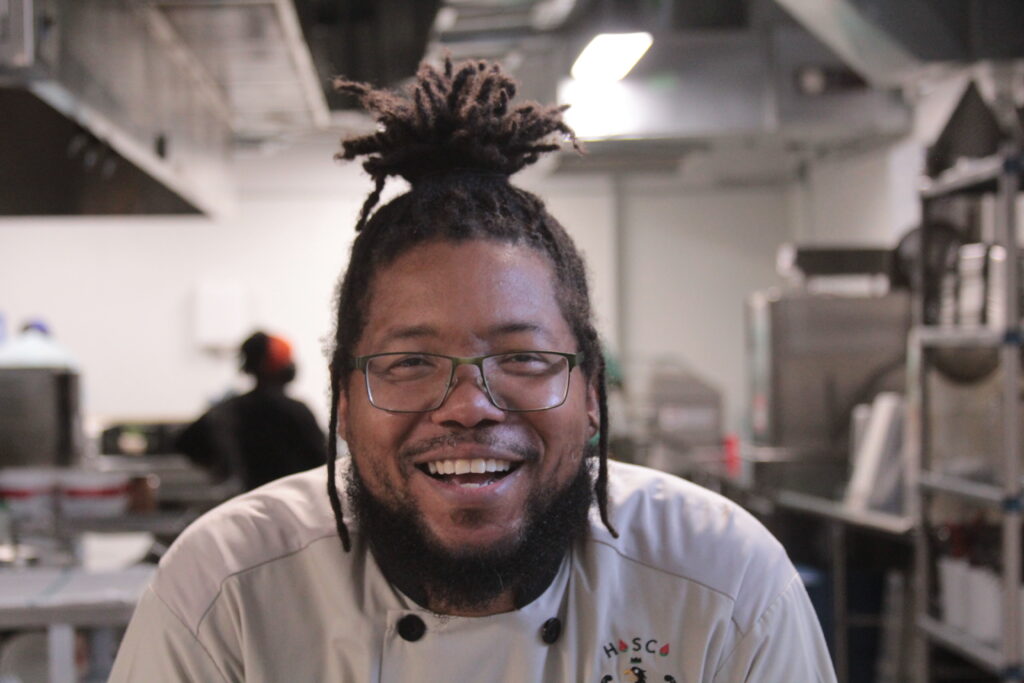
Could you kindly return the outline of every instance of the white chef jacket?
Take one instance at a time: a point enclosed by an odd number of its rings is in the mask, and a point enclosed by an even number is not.
[[[588,537],[574,545],[545,593],[519,610],[486,617],[458,617],[434,614],[409,599],[385,579],[348,513],[353,543],[351,553],[343,552],[325,493],[325,467],[291,476],[224,503],[192,525],[165,555],[127,630],[110,680],[155,683],[176,681],[269,683],[327,681],[403,683],[489,681],[599,683],[622,681],[804,683],[835,680],[820,628],[803,585],[781,546],[754,518],[729,500],[678,478],[645,468],[612,462],[609,466],[609,508],[620,538],[613,538],[593,513]],[[349,465],[341,460],[339,478]]]

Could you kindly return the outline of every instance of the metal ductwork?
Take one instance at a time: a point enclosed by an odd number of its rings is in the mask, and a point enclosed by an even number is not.
[[[880,87],[895,87],[908,84],[929,64],[940,63],[964,64],[984,60],[1004,60],[1024,57],[1024,2],[1014,0],[775,0],[780,5],[873,85]]]
[[[592,84],[563,79],[558,100],[572,105],[566,114],[569,123],[584,139],[609,140],[647,139],[700,141],[770,138],[805,145],[835,146],[860,141],[898,136],[910,129],[911,113],[899,93],[873,89],[852,74],[840,59],[800,27],[784,23],[756,30],[656,34],[653,47],[627,78],[617,83]],[[812,66],[824,80],[809,89],[800,78]]]
[[[779,9],[772,0],[696,0],[641,3],[613,0],[446,0],[436,22],[437,41],[427,52],[436,56],[448,49],[456,58],[482,57],[501,60],[520,82],[521,98],[568,103],[567,121],[588,144],[589,153],[584,159],[566,158],[565,170],[620,170],[625,166],[657,171],[676,169],[681,158],[721,142],[725,145],[766,145],[774,149],[790,145],[828,148],[848,146],[906,134],[911,122],[910,111],[900,93],[874,89],[847,66],[842,59]],[[593,85],[570,80],[570,66],[588,41],[597,33],[622,30],[651,32],[654,45],[623,81]]]
[[[261,138],[328,124],[326,103],[290,0],[1,0],[0,13],[0,215],[64,214],[217,213],[232,203],[226,168],[234,139]]]
[[[332,79],[340,75],[354,80],[372,83],[379,86],[394,87],[414,74],[425,53],[430,33],[442,0],[295,0],[295,6],[303,32],[322,84],[327,87],[326,98],[331,111],[355,107],[353,98],[335,93],[328,88]]]

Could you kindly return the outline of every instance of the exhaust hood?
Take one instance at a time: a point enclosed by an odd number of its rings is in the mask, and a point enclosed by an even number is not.
[[[183,213],[221,213],[231,206],[232,194],[227,164],[233,143],[326,126],[330,116],[291,0],[0,0],[0,215]]]

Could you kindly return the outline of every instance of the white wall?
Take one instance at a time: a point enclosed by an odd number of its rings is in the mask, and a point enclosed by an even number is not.
[[[615,207],[611,178],[604,175],[585,175],[573,177],[526,178],[522,186],[544,198],[549,211],[567,230],[586,260],[591,296],[598,330],[604,342],[614,349],[621,347],[617,336],[620,299],[616,286],[618,264],[615,249],[616,242]]]
[[[786,187],[780,185],[737,189],[686,188],[671,180],[636,180],[627,184],[625,213],[629,236],[626,260],[628,276],[626,312],[630,354],[626,369],[633,368],[634,379],[642,385],[653,363],[663,359],[682,363],[724,393],[727,429],[735,431],[742,426],[746,392],[744,341],[744,302],[750,292],[776,284],[774,264],[777,247],[788,239]]]
[[[42,316],[51,323],[58,340],[78,358],[82,369],[87,413],[105,418],[187,419],[231,386],[245,387],[233,353],[212,356],[196,346],[193,322],[196,285],[205,280],[238,282],[248,291],[252,324],[292,339],[300,372],[292,393],[309,402],[323,422],[326,417],[326,383],[320,342],[330,329],[330,303],[336,277],[347,256],[358,199],[350,193],[323,191],[330,182],[311,183],[307,165],[342,187],[353,175],[333,168],[329,146],[317,159],[300,150],[290,158],[239,160],[239,172],[246,190],[238,215],[214,221],[203,218],[106,217],[9,219],[0,221],[0,307],[12,329],[28,316]],[[276,176],[277,184],[262,182]]]
[[[49,320],[59,340],[77,357],[83,370],[87,411],[101,416],[124,418],[182,418],[191,415],[238,380],[234,355],[214,357],[200,351],[194,342],[192,319],[196,283],[208,278],[240,282],[250,291],[253,326],[281,333],[294,342],[300,374],[294,391],[325,416],[325,390],[319,341],[329,329],[329,306],[333,283],[346,254],[347,235],[337,227],[350,222],[351,202],[309,201],[297,212],[277,202],[252,200],[236,220],[220,223],[191,219],[102,219],[7,221],[0,225],[0,293],[0,307],[14,324],[33,314]]]
[[[893,246],[905,232],[919,223],[920,211],[918,184],[923,162],[923,146],[910,137],[872,149],[817,159],[808,164],[803,178],[793,183],[789,196],[791,219],[795,236],[801,243],[845,245]]]

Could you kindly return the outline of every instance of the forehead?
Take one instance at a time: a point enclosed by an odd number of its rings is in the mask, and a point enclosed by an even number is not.
[[[546,256],[527,246],[487,240],[469,240],[461,242],[436,241],[414,247],[378,270],[372,279],[365,326],[360,345],[362,353],[379,351],[382,345],[396,348],[408,340],[436,338],[440,342],[471,343],[496,341],[513,336],[563,347],[572,342],[571,332],[558,304],[553,268]]]

